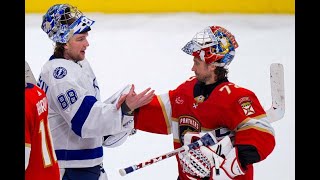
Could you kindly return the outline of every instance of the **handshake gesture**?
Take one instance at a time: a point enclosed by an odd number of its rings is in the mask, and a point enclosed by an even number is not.
[[[150,87],[138,94],[136,94],[134,90],[135,86],[133,85],[131,85],[131,87],[128,93],[123,93],[119,99],[116,106],[118,110],[121,107],[125,107],[125,109],[129,112],[131,112],[140,107],[147,104],[152,101],[152,99],[155,94],[153,89],[152,91]]]
[[[118,110],[121,106],[122,113],[126,116],[122,116],[122,129],[120,133],[109,135],[103,136],[103,144],[101,144],[105,147],[111,148],[119,146],[124,143],[129,135],[132,135],[136,133],[136,131],[134,128],[134,122],[132,114],[133,110],[149,103],[152,99],[154,95],[154,90],[151,90],[151,88],[148,88],[143,91],[139,94],[136,94],[134,90],[134,85],[127,85],[114,94],[105,101],[105,103],[117,104],[115,105]]]
[[[210,180],[229,180],[234,178],[239,175],[243,175],[246,173],[242,168],[238,159],[237,152],[237,148],[233,146],[229,136],[225,136],[221,141],[214,145],[206,147],[207,146],[201,146],[198,148],[184,153],[180,153],[178,156],[184,172],[199,178],[210,177]],[[192,132],[184,134],[184,145],[189,144],[201,138],[205,133],[198,133]]]

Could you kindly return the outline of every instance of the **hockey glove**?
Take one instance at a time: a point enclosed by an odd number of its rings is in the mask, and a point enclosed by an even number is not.
[[[133,116],[129,115],[130,116],[126,115],[123,115],[122,121],[122,125],[123,129],[128,129],[129,135],[134,135],[136,133],[136,129],[134,129],[134,123]]]
[[[211,178],[214,180],[225,180],[232,179],[237,176],[239,175],[243,175],[246,173],[245,172],[242,168],[238,159],[237,152],[237,148],[235,147],[232,148],[227,155],[222,154],[220,155],[219,147],[215,147],[211,146],[210,147],[200,146],[200,151],[207,157],[210,162],[212,170],[211,173]],[[219,142],[219,143],[225,139],[225,138],[229,138],[227,135],[224,139]]]
[[[130,135],[130,131],[123,131],[125,132],[121,132],[113,135],[108,135],[103,137],[103,144],[101,144],[105,147],[110,148],[116,147],[121,145],[126,141],[128,136]]]
[[[212,169],[215,168],[215,164],[212,153],[214,153],[216,160],[218,160],[223,161],[224,159],[218,155],[224,155],[228,154],[233,147],[230,138],[226,136],[218,143],[212,146],[210,146],[210,149],[202,145],[199,149],[191,150],[185,153],[180,153],[178,156],[184,172],[189,174],[195,176],[202,178],[207,177],[212,177]],[[205,134],[203,133],[186,133],[184,137],[184,139],[185,145],[193,142],[197,140],[202,136]],[[208,153],[205,149],[204,152],[201,151],[203,148],[209,149],[211,153]],[[217,169],[221,168],[217,165]],[[216,175],[215,171],[214,174]]]
[[[105,147],[111,148],[116,147],[121,145],[127,140],[128,136],[132,135],[136,133],[136,130],[132,127],[134,127],[134,123],[133,116],[129,116],[123,115],[122,122],[122,131],[116,134],[108,135],[103,137],[103,144],[101,144]]]
[[[210,162],[207,158],[207,157],[202,154],[199,148],[195,149],[192,149],[187,152],[178,154],[179,160],[182,167],[184,173],[188,173],[189,175],[196,176],[201,178],[208,177],[210,173],[211,165],[210,167]],[[200,139],[204,134],[205,133],[189,132],[183,136],[184,145],[187,145]]]

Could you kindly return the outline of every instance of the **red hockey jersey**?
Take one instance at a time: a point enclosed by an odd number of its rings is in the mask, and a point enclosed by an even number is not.
[[[60,180],[59,166],[58,165],[56,155],[52,144],[52,140],[48,120],[48,105],[46,95],[39,87],[32,84],[27,84],[25,91],[25,147],[27,152],[31,149],[30,153],[29,162],[26,170],[25,171],[25,180]]]
[[[274,132],[267,119],[266,113],[256,96],[253,92],[244,88],[238,86],[230,82],[223,82],[215,87],[205,101],[203,96],[194,97],[194,87],[197,82],[196,78],[191,78],[172,91],[165,94],[155,96],[153,100],[147,105],[139,108],[134,117],[135,123],[135,128],[141,130],[148,132],[162,134],[173,134],[173,141],[174,149],[181,147],[183,144],[183,137],[185,133],[189,131],[198,132],[206,132],[214,130],[217,140],[221,139],[226,135],[230,135],[235,145],[252,145],[257,148],[261,160],[265,159],[273,150],[275,145]],[[247,180],[253,180],[253,166],[249,165],[245,175],[236,177],[236,179]],[[179,174],[180,180],[189,179],[187,174],[182,171],[178,156],[176,156],[178,163]]]

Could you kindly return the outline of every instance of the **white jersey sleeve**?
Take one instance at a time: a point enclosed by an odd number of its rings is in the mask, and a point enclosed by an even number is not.
[[[95,76],[87,60],[84,60],[79,63],[63,59],[54,59],[46,63],[43,68],[38,83],[39,86],[46,91],[48,97],[49,107],[53,110],[49,112],[49,116],[61,116],[63,119],[71,128],[75,134],[83,138],[88,138],[102,136],[110,134],[115,134],[121,131],[122,127],[121,122],[122,116],[121,109],[117,110],[115,104],[110,104],[100,101],[100,93],[98,84]],[[57,120],[56,125],[51,125],[53,128],[59,126],[62,122]]]

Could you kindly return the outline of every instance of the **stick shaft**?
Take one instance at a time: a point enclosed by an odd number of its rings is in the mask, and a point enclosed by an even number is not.
[[[120,169],[119,172],[122,176],[133,172],[137,170],[145,167],[158,162],[176,155],[183,152],[188,151],[191,149],[195,149],[201,146],[208,146],[213,145],[217,143],[217,141],[214,136],[211,132],[209,132],[204,135],[198,140],[190,144],[186,145],[185,145],[170,152],[165,154],[138,164],[130,166],[126,168]]]
[[[120,169],[119,171],[122,176],[126,175],[127,174],[131,173],[137,170],[145,167],[158,162],[171,157],[183,152],[185,152],[187,148],[185,147],[187,146],[184,146],[182,147],[170,152],[159,156],[148,160],[135,165],[130,166],[126,168]]]

